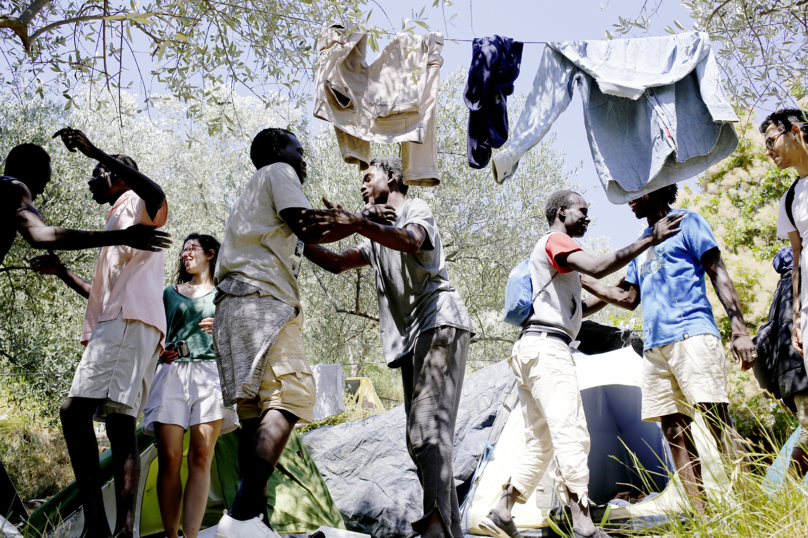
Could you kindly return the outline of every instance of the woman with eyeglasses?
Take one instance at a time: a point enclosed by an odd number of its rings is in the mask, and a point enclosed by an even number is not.
[[[192,233],[184,239],[177,272],[177,284],[167,287],[162,295],[167,319],[166,346],[170,347],[161,356],[144,413],[144,433],[156,436],[159,467],[157,483],[158,502],[167,538],[178,538],[181,513],[183,536],[193,538],[198,535],[207,504],[210,482],[210,468],[218,435],[237,429],[238,420],[234,410],[223,407],[220,380],[213,347],[212,331],[215,289],[213,277],[220,244],[214,236]],[[190,442],[187,455],[188,477],[183,494],[180,472],[183,460],[183,442],[186,430],[190,430]],[[183,346],[168,346],[183,341]]]

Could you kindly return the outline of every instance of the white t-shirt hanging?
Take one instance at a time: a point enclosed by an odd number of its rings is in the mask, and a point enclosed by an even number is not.
[[[800,273],[808,276],[808,254],[806,250],[808,243],[808,180],[801,178],[796,185],[792,207],[792,213],[796,227],[789,221],[785,206],[786,193],[781,197],[777,225],[777,238],[788,239],[788,232],[798,231],[802,240],[802,251],[800,255]],[[800,293],[800,305],[802,310],[808,309],[808,285],[802,285]]]

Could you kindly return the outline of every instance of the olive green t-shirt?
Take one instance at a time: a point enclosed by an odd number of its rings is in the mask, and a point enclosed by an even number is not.
[[[216,288],[202,296],[194,298],[185,297],[176,290],[174,286],[168,286],[163,293],[163,302],[165,307],[167,326],[166,343],[174,343],[183,340],[187,343],[191,357],[179,358],[174,362],[209,361],[215,361],[212,335],[206,334],[198,324],[204,319],[214,317],[215,311],[214,299]]]

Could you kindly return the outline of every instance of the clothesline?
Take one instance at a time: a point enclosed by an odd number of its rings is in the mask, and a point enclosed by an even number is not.
[[[461,42],[473,42],[473,39],[458,39],[446,37],[445,39],[446,41]],[[524,44],[545,44],[548,42],[540,41],[520,41],[516,39],[514,39],[514,41],[518,41]]]

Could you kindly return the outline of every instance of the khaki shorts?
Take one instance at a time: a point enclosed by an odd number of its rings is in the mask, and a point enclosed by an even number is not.
[[[645,350],[644,357],[642,396],[642,419],[648,421],[658,421],[660,417],[677,413],[692,415],[691,407],[698,403],[728,403],[728,384],[726,374],[726,361],[720,338],[710,334],[701,334],[669,344]]]
[[[139,418],[146,404],[160,352],[161,331],[155,327],[136,320],[124,320],[121,312],[115,320],[99,322],[92,334],[74,376],[69,394],[70,398],[84,398],[104,400],[94,418],[102,422],[108,414],[120,414]]]
[[[801,432],[797,444],[802,446],[803,450],[808,450],[808,394],[803,393],[794,395],[794,402],[797,409],[798,421],[801,427]]]
[[[305,356],[302,335],[302,315],[298,315],[282,329],[270,353],[257,398],[237,400],[237,411],[240,419],[260,418],[268,409],[281,409],[289,412],[298,417],[300,423],[308,423],[314,421],[314,407],[316,392],[315,383],[311,368]]]

